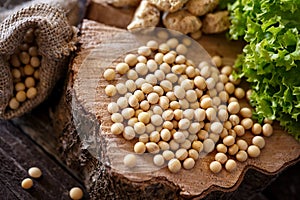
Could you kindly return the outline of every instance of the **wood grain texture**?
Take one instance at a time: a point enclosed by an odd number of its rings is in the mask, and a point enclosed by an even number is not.
[[[0,170],[0,188],[1,199],[68,199],[68,192],[72,187],[76,186],[84,188],[81,183],[65,171],[63,167],[52,159],[30,139],[9,121],[0,121],[0,157],[1,161]],[[21,185],[21,181],[25,178],[29,177],[27,170],[35,165],[41,169],[43,174],[41,178],[37,179],[33,179],[34,185],[31,189],[27,190],[22,189]],[[88,198],[86,194],[84,198]]]
[[[149,172],[137,173],[119,171],[117,167],[121,160],[117,159],[115,165],[107,152],[115,148],[115,143],[119,149],[120,145],[128,144],[120,137],[116,137],[109,132],[109,127],[111,123],[109,116],[106,110],[107,105],[111,100],[105,96],[103,90],[107,83],[100,77],[104,70],[102,63],[107,61],[108,58],[114,54],[122,52],[122,48],[131,48],[132,40],[127,38],[122,40],[120,37],[115,38],[116,34],[122,34],[123,30],[110,27],[91,21],[85,20],[82,27],[81,45],[81,50],[78,55],[74,60],[73,68],[75,76],[74,89],[75,98],[73,105],[78,116],[86,122],[89,118],[92,120],[91,127],[97,124],[96,118],[101,121],[102,132],[97,136],[99,129],[91,129],[96,135],[90,136],[89,141],[94,140],[95,142],[97,137],[101,139],[94,143],[99,146],[96,151],[99,156],[100,162],[108,163],[105,165],[98,165],[100,171],[91,172],[91,180],[105,179],[104,183],[94,182],[88,182],[92,196],[96,197],[111,184],[115,186],[120,185],[120,188],[112,189],[118,197],[127,197],[123,194],[129,195],[131,191],[134,194],[140,193],[140,197],[144,197],[146,188],[155,188],[160,195],[173,194],[169,198],[201,198],[206,197],[215,191],[221,191],[226,192],[235,191],[242,181],[247,171],[258,172],[251,176],[255,180],[260,180],[259,176],[270,176],[277,173],[286,167],[298,161],[300,153],[300,144],[276,125],[274,127],[275,129],[273,137],[266,138],[266,147],[262,150],[262,154],[257,159],[249,159],[244,163],[238,163],[238,168],[233,173],[229,173],[224,170],[220,173],[216,175],[209,172],[208,165],[213,159],[214,152],[196,162],[196,167],[192,170],[182,170],[177,174],[169,173],[166,168],[150,173]],[[217,54],[223,57],[225,64],[232,64],[237,55],[241,50],[243,44],[236,42],[228,42],[223,35],[216,35],[212,36],[204,36],[199,42],[213,55]],[[264,187],[260,183],[266,184],[266,182],[257,182],[256,187]],[[135,190],[130,189],[132,186]]]

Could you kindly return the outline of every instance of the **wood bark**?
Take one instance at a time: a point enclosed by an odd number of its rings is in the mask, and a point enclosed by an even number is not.
[[[90,150],[97,159],[94,166],[87,171],[87,177],[86,181],[92,198],[119,198],[123,199],[142,198],[161,198],[170,199],[193,198],[212,198],[221,197],[225,199],[232,198],[243,180],[249,184],[245,196],[238,196],[247,198],[257,190],[261,189],[269,182],[272,177],[283,169],[299,160],[300,150],[299,143],[281,129],[278,125],[274,126],[274,135],[266,139],[266,146],[259,157],[255,159],[250,159],[244,163],[239,163],[236,171],[229,173],[224,170],[216,175],[211,173],[208,168],[209,163],[213,160],[214,152],[208,155],[197,162],[195,168],[191,170],[182,170],[177,174],[172,174],[165,168],[150,173],[146,172],[134,173],[119,167],[122,161],[122,153],[116,161],[110,154],[116,147],[127,148],[123,138],[112,135],[109,131],[110,122],[109,115],[106,110],[107,105],[111,100],[104,95],[103,89],[107,83],[100,77],[104,70],[102,63],[116,53],[115,45],[121,49],[128,45],[132,45],[132,39],[116,37],[116,35],[124,33],[124,30],[110,27],[91,21],[85,20],[83,23],[80,41],[82,45],[80,50],[74,60],[72,65],[74,82],[73,89],[72,112],[78,132],[84,143],[81,148]],[[205,36],[199,41],[212,55],[217,54],[223,56],[225,64],[232,64],[237,54],[241,51],[242,44],[238,42],[228,42],[223,35],[213,36]],[[101,124],[97,125],[100,120]]]

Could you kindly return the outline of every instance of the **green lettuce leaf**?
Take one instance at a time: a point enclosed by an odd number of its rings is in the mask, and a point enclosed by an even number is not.
[[[263,118],[278,119],[280,123],[284,127],[299,140],[300,136],[300,0],[236,0],[229,8],[231,15],[231,26],[229,32],[232,39],[244,39],[248,44],[244,47],[243,52],[238,58],[235,64],[237,70],[236,77],[245,77],[247,81],[251,83],[253,91],[251,98],[251,103],[255,108],[257,118],[261,122]]]

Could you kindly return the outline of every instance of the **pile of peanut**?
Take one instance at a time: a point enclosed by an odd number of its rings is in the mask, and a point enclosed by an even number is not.
[[[233,68],[229,66],[223,66],[220,56],[214,56],[211,61],[201,61],[198,66],[186,56],[193,41],[187,37],[181,38],[174,37],[163,31],[159,31],[156,37],[165,38],[165,43],[159,43],[153,40],[148,41],[146,45],[138,48],[136,54],[131,53],[125,56],[124,60],[104,72],[103,77],[110,83],[115,79],[117,73],[126,78],[116,84],[109,84],[105,88],[106,95],[112,97],[112,102],[107,105],[112,120],[111,133],[121,135],[127,140],[135,141],[132,154],[125,156],[124,163],[126,167],[133,167],[137,165],[136,155],[147,153],[153,154],[153,164],[159,167],[167,165],[169,170],[174,173],[178,172],[181,168],[192,169],[198,159],[216,150],[215,161],[211,162],[210,167],[212,172],[217,173],[221,171],[223,165],[226,170],[232,172],[237,166],[236,161],[243,162],[250,157],[257,157],[265,144],[264,136],[269,137],[273,132],[270,120],[266,120],[264,125],[255,122],[252,118],[252,109],[242,105],[240,101],[250,95],[251,91],[246,92],[239,86],[240,80],[235,80],[232,75]],[[247,132],[252,133],[253,137],[251,142],[242,138]]]
[[[128,30],[132,31],[139,28],[155,27],[159,24],[161,19],[164,26],[169,29],[178,31],[184,34],[190,34],[191,37],[195,39],[199,39],[203,33],[208,34],[213,34],[222,32],[228,29],[230,24],[228,11],[218,10],[219,0],[141,0],[112,0],[111,2],[113,6],[119,7],[138,6],[134,15],[132,22],[127,26]]]
[[[11,74],[13,79],[14,89],[14,95],[9,102],[9,108],[13,110],[18,109],[22,103],[23,103],[27,100],[35,98],[37,94],[36,86],[39,81],[40,76],[39,75],[40,70],[39,70],[41,63],[41,57],[38,51],[38,47],[35,40],[35,35],[38,30],[31,28],[25,33],[23,41],[14,54],[10,56],[9,60],[11,67]]]

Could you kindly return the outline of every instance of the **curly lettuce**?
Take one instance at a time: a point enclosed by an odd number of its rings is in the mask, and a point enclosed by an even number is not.
[[[231,25],[229,33],[232,39],[236,39],[243,38],[247,43],[243,50],[243,52],[238,58],[235,64],[238,77],[245,77],[247,81],[251,83],[253,91],[251,98],[251,103],[255,109],[258,119],[261,120],[265,117],[278,120],[283,127],[285,127],[298,141],[300,138],[300,33],[300,0],[236,0],[229,8],[231,15]]]

